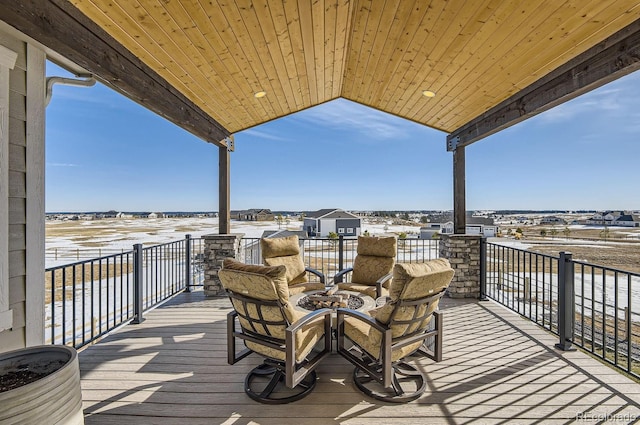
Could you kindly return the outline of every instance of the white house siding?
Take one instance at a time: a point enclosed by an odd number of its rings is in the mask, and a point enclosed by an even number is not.
[[[640,227],[640,222],[628,221],[615,221],[615,222],[611,224],[615,226],[630,227]]]
[[[8,257],[8,273],[0,274],[0,285],[8,285],[8,299],[12,317],[11,328],[0,331],[0,352],[43,343],[44,304],[44,86],[44,76],[45,56],[43,52],[6,33],[0,32],[0,45],[16,53],[17,57],[9,78],[8,141],[8,191],[5,197],[8,211],[6,223],[0,231],[3,240],[8,240],[8,245],[2,245],[0,256]]]

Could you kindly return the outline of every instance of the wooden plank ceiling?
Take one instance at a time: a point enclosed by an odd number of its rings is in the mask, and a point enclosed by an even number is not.
[[[70,0],[76,7],[232,133],[341,97],[450,133],[624,27],[640,18],[640,3],[636,0],[530,0],[516,1],[494,0],[290,0],[282,1],[260,0]],[[424,90],[436,92],[432,98],[421,95]],[[259,90],[267,93],[262,99],[253,96]]]

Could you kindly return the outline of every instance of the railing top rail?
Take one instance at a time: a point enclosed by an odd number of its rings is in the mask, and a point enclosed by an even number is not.
[[[114,254],[83,260],[78,261],[71,263],[50,267],[45,269],[45,272],[54,271],[60,269],[78,266],[89,263],[94,263],[102,260],[106,260],[124,256],[133,255],[134,251],[133,250],[129,250]]]
[[[559,256],[555,256],[534,251],[527,249],[518,248],[510,246],[497,243],[487,242],[488,247],[489,246],[493,246],[507,249],[528,254],[532,254],[538,256],[547,258],[552,259],[559,260]]]
[[[615,268],[607,266],[599,265],[594,264],[586,261],[582,261],[573,259],[572,261],[574,264],[595,269],[603,270],[607,272],[618,273],[640,278],[640,273]],[[543,257],[552,259],[559,260],[559,256],[555,256],[548,254],[540,253],[529,249],[525,249],[517,248],[506,245],[495,243],[487,242],[487,245],[490,245],[511,250]]]
[[[579,265],[586,267],[589,267],[593,269],[597,269],[609,272],[622,274],[640,278],[640,273],[627,271],[626,270],[618,269],[606,266],[599,265],[595,265],[591,263],[585,261],[573,260],[573,263]]]
[[[179,239],[181,240],[172,241],[160,244],[158,244],[142,248],[143,251],[160,248],[163,247],[173,245],[180,245],[185,244],[186,240],[187,239]]]

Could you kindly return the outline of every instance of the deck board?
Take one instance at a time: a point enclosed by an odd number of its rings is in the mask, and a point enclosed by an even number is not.
[[[411,403],[398,405],[378,402],[363,395],[354,387],[351,375],[353,368],[337,354],[327,358],[318,369],[319,380],[314,392],[304,399],[289,405],[267,406],[252,401],[243,393],[243,381],[247,372],[262,360],[255,354],[232,366],[226,363],[225,320],[231,306],[226,298],[205,298],[201,291],[179,295],[164,305],[148,313],[143,324],[126,326],[79,353],[86,424],[245,424],[404,424],[408,423],[453,424],[481,423],[558,424],[574,421],[579,413],[588,412],[592,415],[618,415],[616,423],[626,423],[640,417],[640,385],[580,351],[561,352],[553,348],[557,338],[530,322],[492,302],[443,300],[445,344],[443,362],[420,360],[419,365],[427,374],[428,389],[421,398]]]

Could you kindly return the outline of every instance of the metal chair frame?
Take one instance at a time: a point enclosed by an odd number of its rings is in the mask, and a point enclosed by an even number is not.
[[[385,389],[391,388],[397,393],[395,397],[382,396],[362,387],[356,379],[357,386],[368,395],[381,400],[395,402],[406,402],[419,397],[424,391],[425,387],[424,374],[404,361],[407,357],[418,355],[430,358],[437,362],[442,361],[443,321],[442,313],[437,311],[431,313],[435,323],[433,329],[426,328],[409,331],[412,324],[424,321],[429,316],[426,312],[432,303],[437,303],[447,290],[444,289],[437,294],[414,300],[400,300],[396,303],[388,324],[384,325],[367,315],[348,309],[337,309],[337,352],[356,367],[354,371],[354,380],[360,370],[364,371]],[[367,323],[382,334],[380,353],[376,359],[358,346],[356,342],[350,340],[359,350],[360,357],[352,354],[353,348],[347,349],[344,340],[349,339],[344,332],[344,320],[348,316]],[[415,380],[419,383],[418,388],[413,394],[405,394],[398,381],[397,374],[406,375],[415,375]],[[391,359],[393,349],[400,348],[419,341],[423,342],[420,347],[403,358],[392,363]],[[414,309],[413,317],[408,320],[397,320],[395,317],[400,308],[410,306],[416,307],[424,304],[428,306],[424,314],[418,314],[418,308]],[[395,338],[392,337],[392,327],[406,325],[405,333]],[[433,349],[427,348],[425,341],[431,337],[435,337]]]
[[[248,305],[253,304],[258,312],[258,318],[252,317],[235,310],[227,314],[227,356],[228,363],[233,365],[255,351],[245,348],[237,353],[236,339],[246,340],[285,353],[285,361],[275,358],[271,358],[260,353],[255,353],[265,357],[265,362],[251,371],[245,380],[245,392],[254,400],[265,403],[286,403],[297,400],[307,395],[315,385],[315,369],[321,360],[331,353],[331,309],[323,309],[310,313],[294,323],[290,323],[286,318],[282,303],[278,300],[269,301],[252,298],[227,290],[230,299],[242,303],[244,312],[248,311]],[[324,320],[324,347],[311,358],[307,358],[300,362],[296,362],[296,332],[306,325],[317,320]],[[287,387],[293,389],[299,385],[303,386],[302,391],[294,396],[286,398],[273,398],[269,397],[279,382],[284,382]],[[265,390],[258,394],[251,390],[251,381],[255,375],[265,376],[272,373],[273,377]],[[262,307],[276,307],[280,309],[282,320],[270,321],[263,318]],[[272,336],[268,326],[286,326],[284,339]],[[248,329],[240,324],[240,330],[236,329],[236,321],[240,317],[247,321]]]

